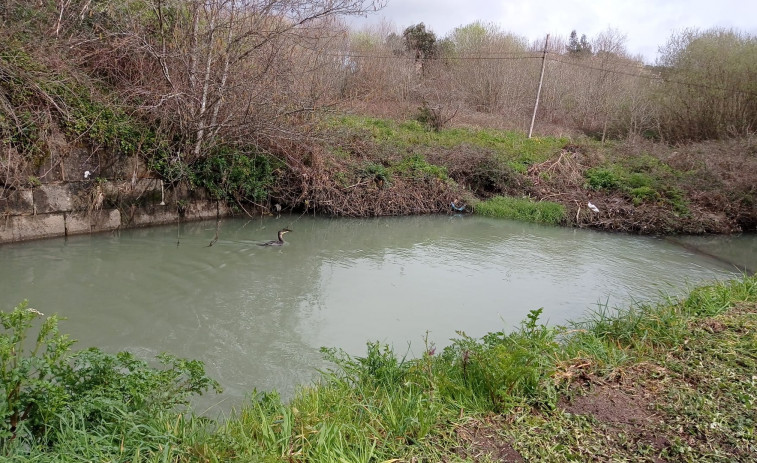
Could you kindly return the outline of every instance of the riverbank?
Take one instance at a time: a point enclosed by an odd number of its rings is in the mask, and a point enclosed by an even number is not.
[[[716,142],[693,143],[674,147],[639,138],[602,142],[580,135],[560,135],[529,138],[520,132],[461,125],[434,131],[415,119],[394,119],[344,115],[330,119],[322,129],[326,143],[305,162],[288,164],[292,175],[278,177],[272,197],[292,208],[305,207],[329,215],[363,216],[423,213],[457,213],[461,209],[523,220],[535,220],[575,227],[646,234],[680,234],[731,233],[757,230],[757,212],[753,179],[757,177],[756,138]],[[508,202],[507,211],[499,212],[486,201]]]
[[[31,173],[29,184],[0,191],[0,243],[237,215],[255,216],[279,211],[353,217],[470,213],[574,227],[645,234],[725,234],[757,231],[757,199],[753,179],[757,177],[757,137],[696,143],[674,147],[637,138],[602,142],[577,134],[527,138],[524,133],[462,124],[435,131],[408,115],[409,119],[378,118],[344,114],[323,119],[309,145],[282,144],[248,154],[221,154],[204,164],[181,167],[189,170],[186,180],[170,182],[172,169],[154,159],[136,157],[122,158],[105,169],[82,149],[66,154],[54,153]]]
[[[539,319],[541,310],[534,310],[514,333],[491,333],[478,340],[462,336],[442,351],[430,345],[420,359],[406,359],[384,346],[370,343],[365,357],[350,357],[337,350],[323,351],[335,366],[316,383],[302,388],[290,402],[283,403],[275,392],[253,395],[248,405],[220,424],[174,410],[183,395],[207,389],[213,383],[203,379],[196,363],[169,362],[157,376],[132,359],[125,365],[90,354],[79,368],[94,364],[115,367],[119,374],[114,376],[104,367],[98,375],[88,375],[79,397],[59,403],[59,413],[36,422],[9,440],[5,429],[3,450],[10,461],[49,461],[75,455],[86,460],[131,461],[600,461],[750,461],[757,457],[755,434],[756,411],[757,277],[696,288],[682,299],[632,307],[618,313],[600,310],[588,320],[560,328],[545,327]],[[176,393],[150,395],[158,390]]]
[[[84,150],[52,155],[33,172],[29,185],[3,189],[0,195],[0,243],[237,215],[253,216],[277,211],[306,212],[332,216],[363,217],[427,214],[473,213],[573,227],[646,234],[726,234],[757,231],[757,211],[753,178],[757,178],[757,136],[738,140],[693,143],[674,147],[637,138],[603,143],[578,134],[527,138],[524,133],[462,124],[434,131],[415,119],[391,119],[342,114],[322,120],[317,136],[309,146],[281,145],[257,153],[252,159],[241,155],[224,155],[206,166],[196,166],[189,179],[172,183],[161,179],[170,173],[153,159],[124,158],[104,169],[101,161],[93,162]]]
[[[735,31],[709,31],[672,38],[663,65],[647,66],[613,46],[613,53],[573,53],[556,43],[554,50],[534,52],[525,40],[469,25],[485,43],[509,43],[517,60],[501,60],[485,46],[472,48],[453,34],[420,62],[415,45],[395,33],[350,31],[341,20],[324,29],[320,24],[326,17],[369,13],[362,0],[343,8],[291,10],[302,17],[284,26],[276,9],[241,20],[238,40],[217,30],[233,26],[199,18],[199,12],[181,3],[181,13],[124,1],[113,7],[82,0],[78,7],[32,6],[25,0],[9,0],[0,15],[0,242],[102,231],[231,213],[249,215],[289,211],[360,217],[475,211],[480,200],[510,201],[505,216],[543,220],[542,205],[562,213],[546,215],[561,225],[645,234],[697,234],[757,231],[755,107],[742,56],[753,56],[754,40]],[[539,74],[533,57],[551,61],[537,113],[532,113]],[[224,2],[210,9],[217,17],[239,18]],[[265,31],[253,25],[262,20],[275,22],[287,30]],[[322,62],[324,54],[347,53],[348,59]],[[185,191],[196,192],[212,204],[198,203]],[[718,62],[705,72],[690,63]],[[200,77],[195,64],[207,63]],[[165,193],[177,201],[162,201]]]

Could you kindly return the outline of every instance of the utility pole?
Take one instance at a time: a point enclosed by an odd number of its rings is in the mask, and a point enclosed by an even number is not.
[[[539,82],[536,99],[529,131],[528,136],[529,140],[532,136],[532,134],[534,125],[540,97],[543,81],[545,70],[547,51],[549,38],[549,34],[547,34],[543,53],[541,72]]]

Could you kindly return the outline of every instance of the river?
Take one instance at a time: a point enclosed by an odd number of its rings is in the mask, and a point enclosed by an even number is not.
[[[212,221],[2,245],[0,251],[0,308],[8,311],[25,298],[37,310],[67,317],[60,327],[78,341],[76,348],[97,346],[112,352],[126,349],[148,359],[163,351],[204,361],[209,374],[223,385],[225,392],[207,403],[238,404],[252,390],[278,389],[285,397],[314,377],[316,368],[323,366],[319,346],[339,347],[356,356],[365,352],[365,343],[371,339],[391,344],[402,354],[417,355],[424,350],[424,337],[441,349],[460,330],[471,336],[515,328],[531,309],[544,308],[543,320],[554,325],[581,318],[600,304],[618,307],[642,300],[658,300],[661,293],[679,294],[695,284],[738,276],[732,261],[757,262],[757,237],[679,238],[692,246],[659,238],[606,233],[468,216],[432,216],[365,219],[334,219],[305,216],[284,216],[277,218],[222,220],[217,241],[209,247],[217,228]],[[283,247],[261,247],[256,244],[275,238],[278,228],[292,228]],[[702,243],[708,250],[704,254],[692,251]]]

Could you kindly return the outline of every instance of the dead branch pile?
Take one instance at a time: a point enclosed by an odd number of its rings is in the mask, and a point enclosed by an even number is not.
[[[562,149],[557,159],[551,159],[538,164],[532,165],[528,170],[528,174],[534,183],[534,185],[539,185],[542,178],[558,178],[564,183],[571,186],[580,186],[584,183],[583,173],[586,168],[579,161],[580,153],[576,148],[569,145],[566,149]]]
[[[393,216],[419,214],[444,213],[450,211],[450,203],[460,198],[460,189],[454,183],[435,178],[412,178],[394,175],[389,179],[362,175],[352,161],[338,159],[326,153],[319,146],[312,146],[305,149],[292,144],[287,146],[278,146],[276,151],[286,162],[288,168],[280,173],[271,199],[294,210],[304,210],[333,216],[356,217]],[[337,180],[350,179],[345,183]]]
[[[498,195],[507,194],[520,196],[530,191],[531,183],[526,177],[518,173],[506,164],[498,160],[495,153],[487,149],[460,146],[453,149],[441,150],[426,156],[430,163],[445,167],[449,176],[464,189],[481,198],[487,198]]]

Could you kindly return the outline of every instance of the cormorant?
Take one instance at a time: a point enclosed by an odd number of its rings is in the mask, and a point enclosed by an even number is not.
[[[284,234],[293,231],[287,228],[285,228],[279,231],[278,232],[278,239],[259,244],[259,246],[282,246],[285,242],[283,238]]]

